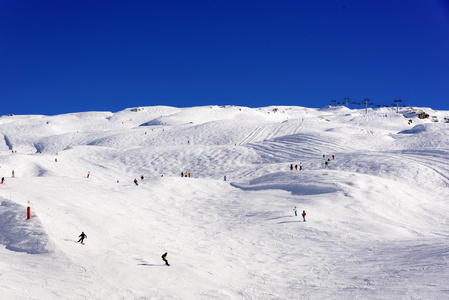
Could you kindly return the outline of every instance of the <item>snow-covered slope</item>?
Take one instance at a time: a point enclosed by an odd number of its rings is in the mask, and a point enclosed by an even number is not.
[[[253,108],[230,106],[214,106],[183,108],[156,106],[113,112],[89,112],[50,116],[4,116],[0,118],[0,175],[6,179],[0,189],[0,299],[444,299],[449,298],[449,166],[449,124],[442,122],[449,113],[423,108],[440,122],[418,119],[412,109],[351,110],[344,107],[317,109],[298,107],[275,107]],[[86,246],[76,242],[82,230],[87,234]],[[167,251],[170,267],[164,266],[161,255]],[[30,205],[33,217],[26,221],[26,209]],[[307,213],[305,223],[300,215],[304,209]],[[290,170],[290,164],[298,165],[298,170]],[[299,212],[295,217],[293,209],[296,205]],[[191,177],[181,177],[186,171]]]

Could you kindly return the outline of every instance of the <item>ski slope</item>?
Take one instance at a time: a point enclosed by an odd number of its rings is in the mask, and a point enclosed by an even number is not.
[[[0,189],[0,299],[449,299],[449,124],[442,122],[449,112],[421,108],[441,122],[418,119],[410,108],[386,108],[359,110],[337,107],[318,109],[299,107],[272,107],[254,108],[231,106],[213,106],[182,108],[157,106],[128,109],[118,112],[84,112],[52,116],[36,115],[0,117],[0,175],[6,179]],[[85,246],[76,242],[82,231],[86,232]],[[170,267],[165,266],[160,256],[167,251]],[[302,162],[303,171],[290,170],[290,166]],[[33,217],[26,221],[26,209],[30,205]],[[305,223],[300,215],[303,209],[307,212]],[[296,206],[299,212],[296,218],[292,209]],[[192,177],[180,177],[187,171]]]

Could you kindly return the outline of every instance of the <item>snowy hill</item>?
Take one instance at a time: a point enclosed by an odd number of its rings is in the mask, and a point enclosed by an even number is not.
[[[316,109],[300,107],[275,107],[253,108],[230,106],[216,106],[181,108],[158,106],[129,109],[118,112],[87,112],[50,116],[1,116],[0,124],[0,175],[6,179],[0,187],[0,299],[449,299],[449,123],[443,123],[449,113],[423,108],[432,118],[419,120],[414,109],[390,108],[355,110],[339,107]],[[82,230],[87,234],[86,246],[76,242]],[[160,256],[167,251],[170,267],[165,266]],[[26,221],[26,209],[30,205],[32,218]],[[307,214],[305,223],[300,215],[304,209]],[[292,211],[296,205],[298,216]]]

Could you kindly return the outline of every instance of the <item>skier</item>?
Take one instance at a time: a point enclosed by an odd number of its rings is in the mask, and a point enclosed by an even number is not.
[[[181,177],[185,176],[184,175],[183,171],[182,173],[181,171]]]
[[[162,258],[162,259],[165,263],[165,265],[170,266],[170,265],[167,260],[166,258],[167,256],[167,252],[166,252],[161,256]]]
[[[298,170],[298,165],[295,165],[295,170]]]
[[[325,167],[328,167],[328,162],[326,160],[325,165]]]
[[[297,210],[296,205],[293,210],[295,214],[296,217],[297,215]]]
[[[335,158],[333,154],[332,157],[333,161]]]
[[[13,179],[15,176],[15,172],[16,171],[12,170],[12,175]]]
[[[137,179],[134,179],[134,182],[136,186],[138,186]]]
[[[143,174],[141,177],[141,180],[145,179],[144,178]]]
[[[1,184],[3,184],[5,180],[4,177],[2,177],[1,182]]]
[[[77,241],[83,243],[84,238],[87,238],[87,235],[83,232],[82,232],[79,237],[80,237],[79,241]]]
[[[185,177],[188,177],[188,172],[185,172]]]
[[[290,169],[291,170],[293,170],[293,164],[291,164]]]
[[[227,177],[225,175],[224,177],[224,181],[226,181]]]
[[[90,171],[88,171],[87,178],[91,177],[90,176]]]
[[[302,170],[302,162],[300,162],[300,170]]]
[[[306,222],[305,215],[306,217],[306,213],[304,209],[302,214],[303,220],[303,222]]]

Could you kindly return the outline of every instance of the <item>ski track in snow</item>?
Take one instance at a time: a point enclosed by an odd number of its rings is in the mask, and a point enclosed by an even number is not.
[[[351,110],[342,107],[322,109],[295,107],[248,108],[236,106],[179,108],[156,106],[134,112],[130,109],[115,113],[90,112],[52,116],[4,116],[0,118],[0,130],[6,142],[0,146],[0,170],[6,179],[0,190],[0,294],[2,299],[449,299],[449,224],[447,199],[449,179],[449,124],[420,120],[404,107],[398,115],[393,109]],[[82,230],[88,235],[84,246],[76,242]],[[289,166],[302,162],[303,171],[290,171]],[[169,267],[165,266],[161,258],[163,252],[168,252]],[[26,206],[32,207],[32,220],[26,220]],[[300,215],[303,209],[307,212],[305,223]],[[191,173],[191,178],[181,177],[181,172]],[[298,209],[298,217],[292,213],[295,205]],[[328,158],[330,167],[323,167]],[[17,177],[10,178],[13,169]],[[431,111],[442,116],[447,113]]]

